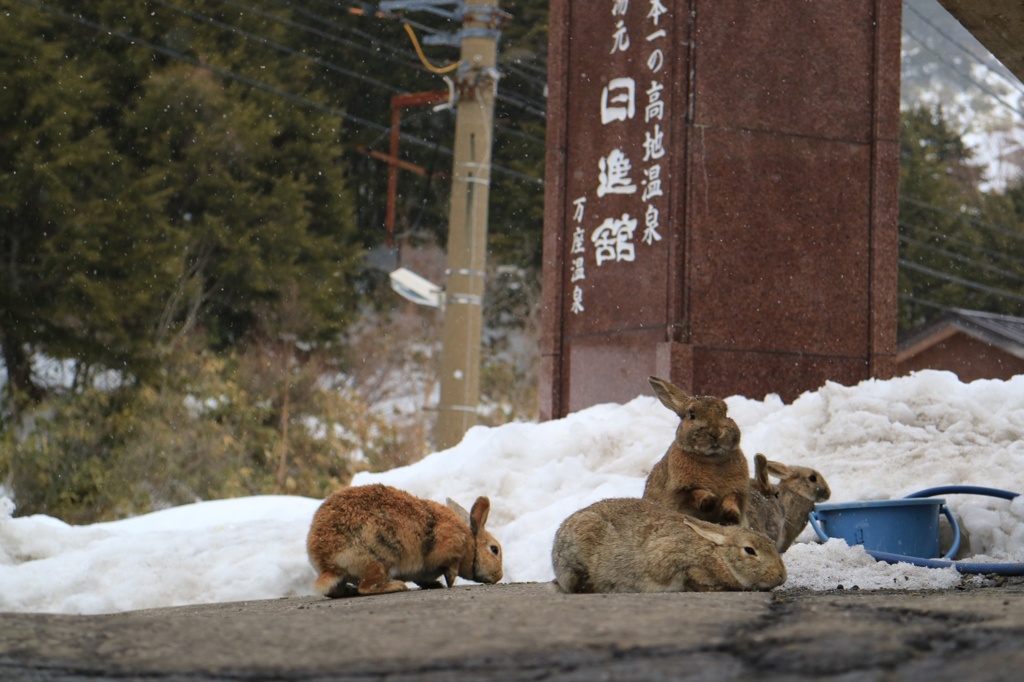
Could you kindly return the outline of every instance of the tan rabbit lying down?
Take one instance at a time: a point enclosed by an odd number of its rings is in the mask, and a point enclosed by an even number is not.
[[[722,526],[704,522],[641,499],[619,498],[603,500],[576,512],[566,519],[556,532],[551,554],[558,588],[564,592],[574,593],[767,590],[786,582],[786,570],[773,542],[763,535],[738,526]]]
[[[495,583],[502,578],[502,557],[500,544],[485,528],[490,506],[488,497],[478,497],[470,513],[449,499],[448,506],[418,498],[396,488],[375,484],[339,490],[328,497],[315,513],[307,538],[307,550],[310,562],[318,574],[314,587],[317,592],[331,598],[406,590],[405,580],[426,588],[440,587],[439,578],[443,575],[449,588],[458,577],[483,583]]]
[[[828,500],[831,493],[828,484],[819,472],[809,467],[787,465],[767,459],[759,452],[755,457],[755,482],[751,482],[751,494],[748,520],[751,528],[765,533],[776,540],[776,547],[781,553],[789,548],[807,525],[809,515],[816,503]],[[778,485],[772,485],[768,480],[768,473],[780,479]],[[758,473],[759,465],[763,474]]]
[[[749,474],[747,461],[740,448],[740,431],[736,423],[727,416],[727,405],[723,400],[712,397],[691,397],[678,387],[662,379],[650,376],[649,380],[661,403],[681,418],[673,441],[663,457],[652,469],[646,481],[643,498],[663,506],[713,523],[744,524],[749,488]]]

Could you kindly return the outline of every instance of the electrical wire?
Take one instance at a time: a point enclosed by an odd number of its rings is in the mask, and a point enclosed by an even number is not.
[[[97,32],[149,49],[162,55],[209,71],[227,79],[232,80],[272,95],[366,128],[385,133],[390,132],[390,127],[359,117],[336,108],[284,90],[277,87],[218,66],[201,61],[177,50],[104,25],[86,18],[34,0],[18,0],[25,4],[68,21],[85,26]],[[454,153],[450,148],[403,132],[400,138],[419,147],[440,152],[450,156]],[[506,176],[532,185],[543,185],[543,180],[499,165],[492,165],[493,171]]]
[[[954,307],[934,302],[926,299],[922,299],[908,294],[898,294],[898,300],[915,305],[934,308],[943,311],[953,310]]]
[[[995,250],[938,232],[935,229],[901,220],[898,225],[905,230],[912,230],[917,234],[932,241],[940,241],[945,244],[960,247],[969,251],[977,253],[987,258],[991,262],[1003,263],[1020,266],[1024,271],[1024,259],[1019,258],[1008,252]],[[903,239],[905,235],[901,234],[899,239]],[[928,242],[921,241],[922,244],[928,244]],[[978,263],[982,261],[971,261]]]
[[[985,63],[980,60],[976,54],[956,38],[937,25],[908,2],[904,2],[903,7],[918,17],[921,22],[925,24],[949,43],[958,48],[972,60],[985,67],[988,72],[994,74],[1009,86],[1024,94],[1024,84],[1012,76],[1007,76],[992,69]],[[920,39],[914,38],[920,43]]]
[[[199,12],[178,6],[165,0],[146,0],[149,2],[189,17],[195,20],[258,42],[263,45],[310,62],[341,74],[367,83],[395,94],[405,93],[404,90],[374,78],[358,73],[322,59],[271,40],[265,37],[247,30],[236,27]]]
[[[345,44],[378,56],[372,50],[338,38],[318,29],[274,15],[237,0],[217,0],[222,3],[236,7],[273,21],[299,29],[340,44]],[[509,104],[546,121],[546,111],[543,105],[530,99],[499,91],[495,97],[496,101]],[[285,52],[308,59],[337,72],[381,85],[379,81],[374,81],[323,59],[274,43],[273,47]],[[461,62],[437,69],[431,65],[420,47],[410,22],[403,18],[399,19],[412,39],[416,52],[426,71],[442,75],[457,68]],[[545,140],[507,125],[500,121],[495,121],[495,125],[502,133],[524,138],[542,146]],[[195,14],[205,18],[194,18],[238,33],[242,31],[210,17],[188,10],[179,9],[172,7],[187,15]],[[332,28],[345,29],[347,28],[327,18],[306,12]],[[272,42],[259,35],[244,31],[255,39],[269,46]],[[388,61],[407,67],[412,65],[400,59],[389,56]],[[385,43],[392,54],[402,54],[408,59],[408,53],[403,53],[389,43]],[[276,6],[303,11],[290,3],[277,1]],[[379,38],[359,31],[362,36],[379,43]],[[154,3],[170,6],[165,0],[149,0]],[[392,92],[401,93],[406,91],[391,87]],[[381,15],[389,17],[394,15]]]
[[[221,3],[240,8],[248,12],[339,45],[351,48],[364,53],[376,59],[383,58],[396,65],[406,67],[411,65],[411,55],[394,47],[391,43],[381,40],[380,37],[342,24],[298,6],[287,0],[263,0],[265,2],[301,15],[311,20],[325,25],[335,31],[350,33],[369,43],[373,43],[374,47],[344,38],[311,25],[290,19],[236,0],[219,0]],[[383,55],[380,49],[382,45],[387,48]]]
[[[1024,111],[1004,99],[989,86],[981,82],[969,74],[965,73],[947,60],[943,56],[910,30],[904,28],[903,33],[917,42],[924,49],[933,55],[937,61],[976,86],[983,92],[988,95],[1001,104],[1013,113],[1024,118]]]
[[[353,115],[335,108],[283,90],[274,86],[234,72],[228,69],[204,62],[176,50],[104,25],[34,0],[18,0],[23,3],[71,22],[80,24],[105,35],[114,37],[151,50],[165,56],[209,71],[230,80],[236,81],[267,93],[362,126],[376,130],[386,131],[389,127]],[[434,143],[418,139],[410,139],[411,142],[432,148],[440,146]]]
[[[975,226],[984,229],[1015,239],[1024,240],[1024,234],[1013,229],[959,213],[916,198],[900,194],[899,200],[948,216]]]
[[[903,258],[899,258],[898,262],[900,266],[943,281],[1004,298],[1024,303],[1024,296],[1016,293],[993,287],[937,270]]]
[[[283,52],[306,60],[328,69],[363,81],[397,94],[404,94],[406,91],[342,67],[334,63],[281,44],[255,33],[225,23],[208,15],[178,6],[163,0],[148,0],[151,2],[199,21],[242,36]],[[222,3],[237,7],[273,21],[309,32],[334,41],[341,40],[317,29],[290,21],[236,0],[218,0]],[[446,67],[434,67],[426,57],[410,24],[403,20],[403,25],[412,40],[416,53],[426,70],[435,74],[442,75],[457,69],[461,62],[456,62]],[[530,100],[522,99],[506,94],[497,94],[496,100],[511,103],[519,109],[546,119],[546,111],[533,106]],[[525,132],[506,126],[500,122],[496,122],[495,126],[509,134],[543,144],[544,140]],[[354,45],[351,41],[344,41],[345,44]]]
[[[999,276],[1017,280],[1024,283],[1024,275],[999,268],[970,258],[963,254],[955,253],[904,235],[899,235],[899,241],[903,243],[947,258],[952,261],[961,263]],[[906,225],[901,221],[900,226]]]
[[[411,41],[416,52],[423,66],[433,73],[439,75],[443,75],[451,72],[459,68],[462,64],[461,60],[453,63],[444,67],[436,67],[430,62],[424,53],[413,28],[407,23],[402,24]]]
[[[520,110],[546,120],[546,102],[521,95],[513,95],[507,92],[499,91],[495,98],[497,102],[512,104]],[[437,34],[441,31],[413,21],[408,16],[376,11],[361,7],[349,7],[349,9],[358,9],[363,16],[371,16],[392,21],[396,20],[415,29],[421,33]],[[546,88],[546,61],[543,67],[538,67],[543,78],[537,78],[526,75],[520,76],[526,81],[543,92]],[[352,29],[340,25],[321,15],[320,20],[332,26],[351,31]],[[511,72],[516,71],[522,73],[522,69],[514,69],[502,63],[501,67]],[[308,16],[319,16],[305,10],[295,8]],[[334,3],[321,0],[321,4],[330,4],[333,8],[338,6]],[[396,47],[389,44],[388,48],[397,53]],[[285,5],[294,6],[289,0],[283,0]],[[533,138],[539,142],[544,143],[540,138]],[[365,5],[365,3],[354,3],[358,5]],[[282,0],[277,0],[279,5]],[[495,124],[500,127],[500,123]]]

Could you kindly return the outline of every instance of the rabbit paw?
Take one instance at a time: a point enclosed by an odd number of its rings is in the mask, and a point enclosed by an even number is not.
[[[736,525],[741,523],[741,516],[738,510],[728,509],[723,509],[721,516],[721,525]]]
[[[722,502],[721,521],[723,525],[731,525],[740,524],[742,520],[742,513],[737,501],[733,495],[729,495],[724,498]]]
[[[389,580],[382,583],[369,583],[364,580],[359,584],[358,592],[360,595],[381,594],[403,591],[407,591],[409,588],[404,582],[397,580]]]
[[[352,596],[358,593],[356,586],[348,583],[345,578],[329,571],[321,573],[315,583],[314,589],[325,597],[333,599]]]
[[[389,578],[389,572],[383,565],[375,564],[371,564],[366,566],[358,586],[358,591],[359,595],[378,594],[405,591],[409,589],[405,582]]]
[[[707,490],[701,489],[693,489],[693,500],[698,509],[702,512],[709,512],[715,509],[718,502],[717,496]]]

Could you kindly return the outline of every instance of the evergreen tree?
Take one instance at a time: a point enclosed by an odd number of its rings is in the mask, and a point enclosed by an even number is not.
[[[985,289],[974,289],[970,307],[981,310],[1016,316],[1024,316],[1024,179],[1019,179],[1003,191],[986,193],[983,197],[982,207],[978,217],[974,222],[979,233],[977,243],[966,253],[977,263],[974,276]]]
[[[980,204],[978,185],[980,170],[972,164],[970,152],[956,133],[949,128],[940,111],[917,108],[902,114],[900,144],[900,210],[899,331],[903,334],[940,313],[946,307],[966,304],[963,286],[956,281],[964,265],[955,255],[960,245],[977,243],[978,235],[970,220],[976,215]]]
[[[187,333],[200,324],[216,348],[237,344],[256,329],[261,315],[284,300],[293,285],[299,288],[298,300],[313,320],[304,330],[296,330],[305,341],[330,340],[340,332],[353,302],[347,279],[353,265],[350,224],[346,224],[345,190],[338,167],[337,141],[306,133],[309,119],[226,84],[206,70],[185,65],[172,65],[150,78],[143,86],[144,93],[126,118],[125,128],[143,175],[165,195],[160,217],[173,241],[183,243],[174,294],[167,299],[160,329],[163,334],[173,327]]]
[[[136,342],[153,308],[136,276],[151,278],[160,272],[152,262],[147,244],[134,238],[126,226],[139,223],[152,208],[152,199],[138,187],[126,188],[125,164],[103,123],[107,95],[98,64],[79,54],[73,41],[76,34],[35,9],[15,3],[4,16],[5,39],[0,47],[0,67],[5,72],[4,106],[0,108],[0,165],[0,231],[3,249],[3,276],[0,280],[0,336],[10,389],[23,397],[38,399],[42,392],[32,376],[30,358],[37,352],[54,358],[79,360],[79,377],[96,365],[139,372],[150,366],[150,352]]]
[[[243,340],[296,288],[306,326],[290,332],[309,342],[335,341],[356,301],[351,283],[360,252],[354,232],[352,197],[345,185],[339,120],[281,95],[295,92],[300,100],[313,85],[310,63],[272,59],[256,36],[278,40],[291,29],[253,14],[233,31],[162,4],[158,12],[107,0],[78,13],[62,11],[55,0],[56,14],[16,2],[2,17],[7,31],[0,59],[5,74],[0,199],[4,258],[0,286],[0,335],[11,390],[34,399],[42,397],[30,365],[33,354],[72,360],[84,380],[92,369],[116,369],[126,377],[146,379],[156,368],[161,340],[201,328],[219,349]],[[220,16],[201,15],[226,25],[227,9]],[[162,39],[174,46],[153,52]]]

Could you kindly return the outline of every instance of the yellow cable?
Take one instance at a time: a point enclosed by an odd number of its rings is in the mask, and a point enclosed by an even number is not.
[[[404,27],[412,42],[416,52],[425,68],[436,74],[446,74],[460,67],[461,61],[449,65],[444,67],[436,67],[428,61],[413,30],[411,26],[406,23]]]

